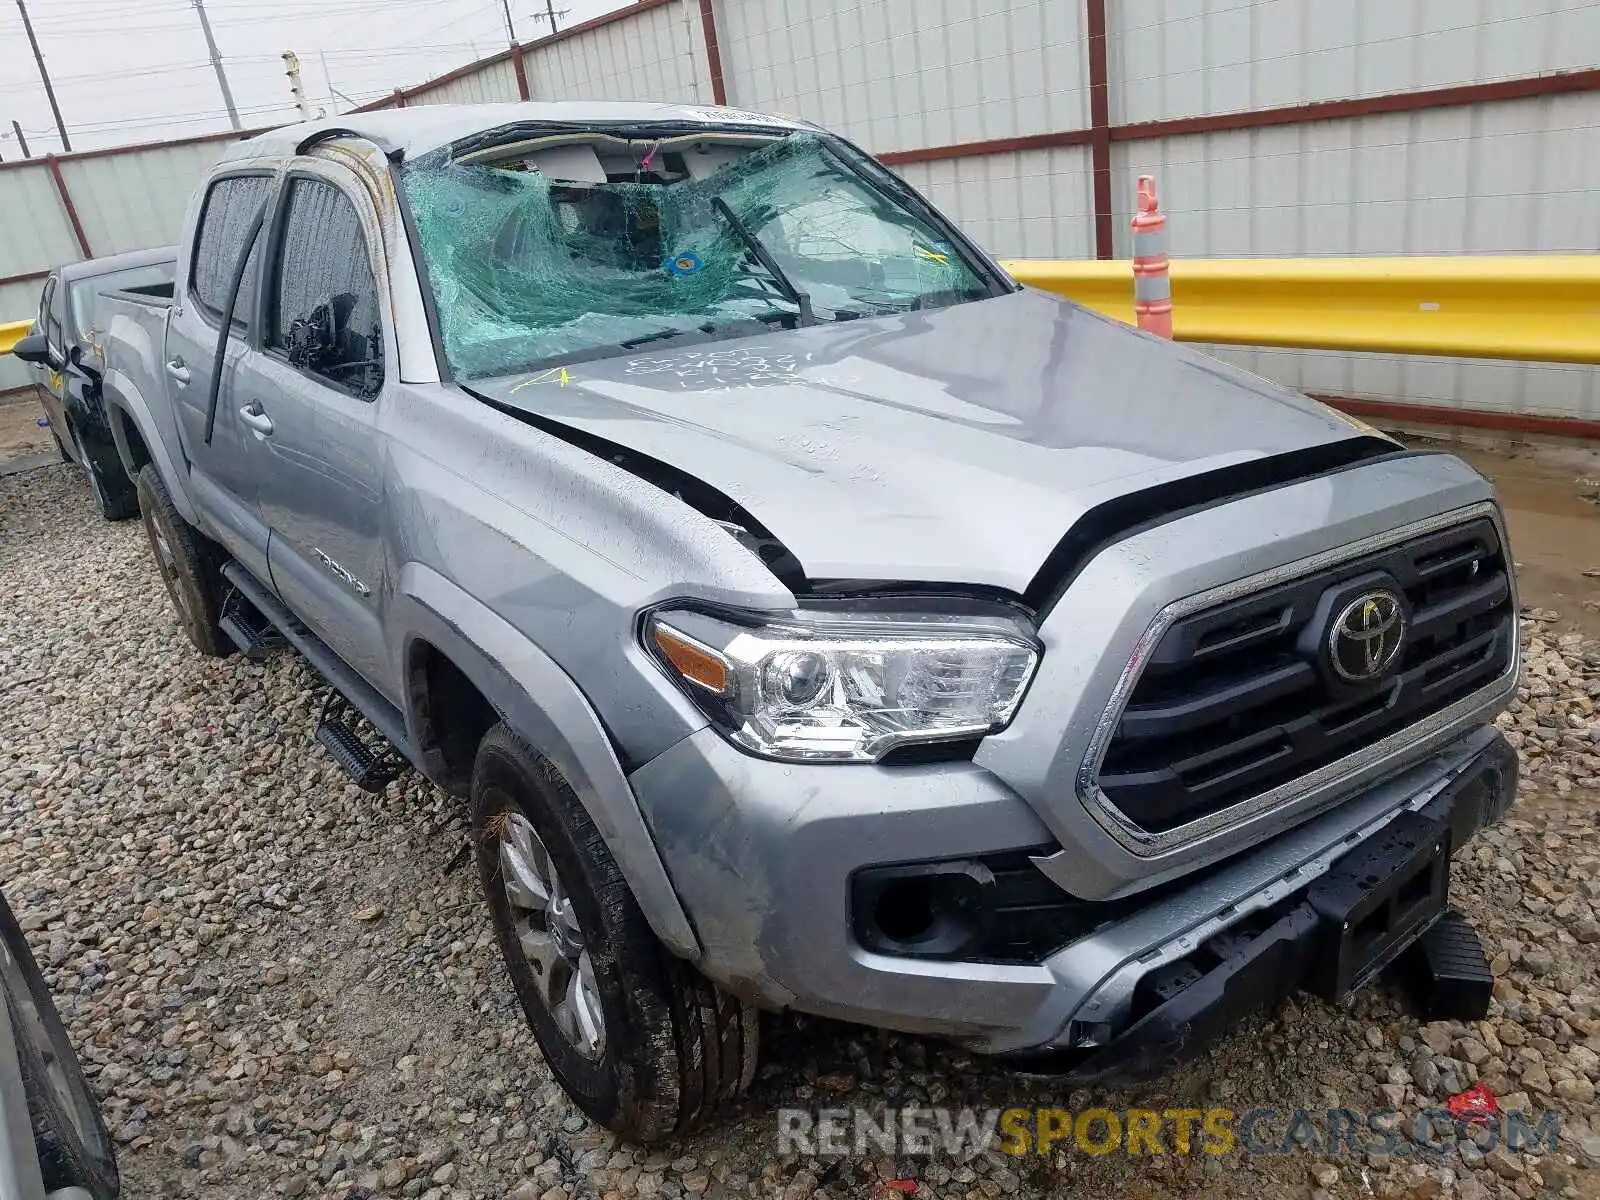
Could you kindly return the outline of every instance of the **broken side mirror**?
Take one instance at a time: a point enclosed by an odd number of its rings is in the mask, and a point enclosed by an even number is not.
[[[31,364],[56,368],[57,364],[49,347],[46,336],[42,333],[30,333],[15,344],[11,352],[16,358]]]
[[[289,325],[286,348],[288,359],[292,365],[305,369],[315,369],[336,341],[336,331],[334,327],[334,311],[331,302],[325,300],[314,308],[308,317],[297,318]]]

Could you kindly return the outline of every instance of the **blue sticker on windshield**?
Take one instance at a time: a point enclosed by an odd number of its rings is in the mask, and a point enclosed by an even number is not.
[[[702,262],[698,255],[692,252],[689,252],[676,256],[667,262],[666,267],[667,272],[676,277],[686,276],[694,273],[701,268]]]

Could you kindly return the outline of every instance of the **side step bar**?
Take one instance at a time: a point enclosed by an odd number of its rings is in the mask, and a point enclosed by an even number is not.
[[[377,791],[409,766],[418,766],[421,756],[408,737],[403,714],[356,673],[331,648],[306,627],[273,595],[236,561],[228,561],[221,569],[224,577],[290,645],[306,658],[340,698],[369,722],[394,749],[394,755],[371,750],[352,727],[344,712],[331,703],[324,708],[316,736],[363,790]]]
[[[316,730],[316,738],[334,760],[364,792],[377,793],[411,768],[409,763],[385,743],[379,750],[369,746],[353,724],[354,711],[347,699],[330,687]]]
[[[221,630],[248,659],[259,660],[268,657],[273,651],[287,646],[288,642],[272,624],[261,617],[260,613],[244,597],[235,587],[224,602],[223,611],[218,623]]]

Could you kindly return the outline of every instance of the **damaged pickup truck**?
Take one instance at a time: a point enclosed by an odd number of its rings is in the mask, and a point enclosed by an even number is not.
[[[331,685],[317,736],[360,785],[377,789],[408,767],[469,801],[481,882],[513,985],[553,1072],[588,1115],[640,1142],[683,1130],[736,1097],[756,1067],[760,1010],[790,1009],[932,1036],[1084,1077],[1160,1067],[1250,1009],[1302,987],[1339,1000],[1404,954],[1435,968],[1473,935],[1447,908],[1450,856],[1511,803],[1517,761],[1491,720],[1512,695],[1518,668],[1515,588],[1501,512],[1489,483],[1453,456],[1409,450],[1300,395],[1017,284],[907,184],[846,141],[810,126],[725,108],[552,103],[407,109],[276,131],[228,147],[190,204],[174,298],[113,297],[105,394],[160,570],[189,639],[208,656],[292,644]],[[1448,996],[1477,1004],[1471,977]]]

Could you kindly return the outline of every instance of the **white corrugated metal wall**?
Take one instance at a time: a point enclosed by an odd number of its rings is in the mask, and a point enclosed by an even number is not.
[[[1070,0],[854,0],[731,0],[720,7],[730,103],[812,119],[876,152],[986,140],[1088,125],[1089,118],[1083,5]]]
[[[1591,92],[1284,126],[1116,142],[1111,150],[1116,252],[1128,255],[1133,182],[1140,173],[1156,173],[1170,221],[1172,254],[1195,257],[1504,253],[1594,253],[1600,243],[1600,94]],[[1158,121],[1503,80],[1591,67],[1600,62],[1600,8],[1590,0],[1348,0],[1330,4],[1292,0],[1109,0],[1108,9],[1109,106],[1112,124]],[[1220,356],[1295,387],[1324,394],[1593,420],[1600,417],[1600,389],[1595,368],[1342,353],[1211,348]]]
[[[428,86],[408,94],[407,105],[427,104],[516,102],[519,98],[519,91],[513,62],[509,58],[485,65],[473,72],[437,86]]]
[[[656,5],[636,14],[531,48],[526,55],[530,89],[535,98],[711,103],[703,30],[693,0],[672,3]]]
[[[1159,175],[1175,255],[1216,256],[1595,251],[1600,238],[1600,91],[1161,137],[1129,126],[1512,79],[1600,64],[1600,5],[1593,0],[1104,0],[1114,247],[1125,255],[1133,181],[1144,170]],[[877,152],[903,156],[898,169],[995,252],[1008,257],[1089,257],[1095,252],[1088,23],[1085,0],[715,0],[727,103],[818,120]],[[534,97],[712,101],[711,66],[697,0],[644,0],[624,11],[524,49],[525,74]],[[1585,368],[1406,359],[1387,356],[1227,349],[1216,352],[1308,391],[1600,420],[1595,371]],[[170,239],[186,195],[214,148],[203,144],[61,163],[96,253]],[[45,170],[0,170],[0,277],[76,256],[76,244]],[[508,101],[519,94],[514,63],[505,56],[407,93],[406,103]],[[38,283],[0,286],[0,311],[15,318],[31,309]]]

